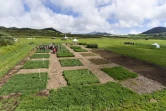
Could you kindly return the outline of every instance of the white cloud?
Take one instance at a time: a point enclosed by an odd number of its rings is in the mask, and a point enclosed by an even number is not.
[[[151,28],[155,27],[160,26],[160,22],[156,20],[152,20],[151,22],[146,25]]]
[[[154,27],[160,25],[161,20],[162,21],[166,22],[166,1],[164,0],[108,0],[4,0],[0,0],[0,25],[10,27],[29,27],[36,28],[53,27],[63,32],[68,32],[79,33],[95,31],[100,31],[112,33],[123,32],[122,30],[126,28],[133,29],[125,33],[133,32],[137,32],[134,27],[141,27],[146,25],[149,27]],[[61,13],[55,12],[51,9],[44,5],[49,1],[56,7],[60,8],[60,10],[65,11],[71,10],[74,12],[79,14],[78,18],[71,15],[73,14],[67,15]],[[31,10],[27,12],[24,8],[25,3]],[[145,20],[149,20],[151,23],[145,23]],[[113,22],[110,23],[109,24],[108,20]]]
[[[139,34],[142,33],[135,30],[135,29],[131,29],[129,33],[130,34]]]

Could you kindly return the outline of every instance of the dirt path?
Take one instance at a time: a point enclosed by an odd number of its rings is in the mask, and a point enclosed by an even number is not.
[[[166,86],[166,68],[162,68],[158,66],[153,65],[142,61],[131,58],[126,56],[122,56],[112,52],[104,50],[93,50],[93,52],[102,56],[102,57],[115,63],[123,66],[141,75],[158,82],[165,86]]]
[[[39,73],[39,69],[23,69],[19,70],[16,74],[24,74],[35,73]],[[48,69],[44,68],[42,68],[41,67],[40,72],[48,72]]]
[[[67,83],[62,75],[62,73],[63,71],[61,66],[55,54],[50,53],[50,59],[49,57],[50,63],[48,73],[49,78],[48,82],[47,87],[48,90],[52,89],[56,89],[60,87],[66,86],[67,84]]]
[[[106,66],[106,64],[98,65],[93,64],[87,59],[94,58],[94,57],[95,56],[89,57],[84,57],[78,52],[74,52],[70,47],[70,46],[65,47],[76,56],[74,57],[78,59],[83,63],[84,67],[84,68],[88,68],[91,72],[92,70],[92,73],[94,73],[98,79],[99,79],[101,83],[106,83],[112,81],[114,81],[114,79],[107,75],[107,74],[100,70],[100,68],[102,68]],[[116,66],[116,64],[107,64],[107,67],[112,67]],[[76,68],[77,67],[72,67],[68,69],[73,70],[71,69],[75,70]],[[101,59],[101,57],[97,55],[96,54],[95,58],[97,58]],[[89,51],[90,50],[83,47],[81,48],[88,50],[88,52],[86,52],[84,53],[89,53]],[[81,69],[80,65],[78,68],[80,67]]]

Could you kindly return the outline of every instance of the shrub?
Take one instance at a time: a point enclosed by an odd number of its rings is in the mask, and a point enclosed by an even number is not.
[[[87,44],[87,48],[98,48],[98,44]]]

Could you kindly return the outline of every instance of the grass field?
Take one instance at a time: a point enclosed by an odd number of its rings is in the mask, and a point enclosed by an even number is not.
[[[36,53],[49,53],[51,51],[49,50],[36,50]]]
[[[58,57],[74,57],[74,55],[63,46],[62,45],[62,49],[60,50],[58,50],[57,58]]]
[[[50,91],[50,95],[48,98],[46,97],[32,96],[34,95],[23,97],[21,102],[19,106],[16,111],[25,110],[32,110],[30,111],[42,110],[53,111],[51,110],[64,111],[115,111],[155,111],[153,110],[160,111],[164,111],[166,108],[166,90],[161,91],[150,94],[148,94],[140,95],[133,92],[128,89],[124,88],[118,84],[109,82],[109,83],[104,84],[90,85],[84,86],[66,87],[60,88],[56,90],[52,90]],[[157,102],[153,102],[150,100],[157,100]]]
[[[48,54],[35,54],[31,56],[32,59],[41,58],[49,58],[51,56]]]
[[[78,70],[74,70],[64,71],[63,74],[65,78],[67,81],[68,85],[72,86],[79,85],[83,85],[95,83],[99,83],[99,79],[90,71],[87,69],[80,69]]]
[[[71,66],[83,66],[83,64],[77,59],[63,59],[58,61],[60,62],[60,63],[62,67]]]
[[[72,49],[76,52],[87,52],[87,50],[83,49]]]
[[[19,74],[12,77],[0,90],[0,95],[5,95],[13,93],[23,93],[37,91],[42,90],[46,88],[47,80],[48,76],[47,78],[47,73],[41,73],[40,75],[37,73],[33,73],[35,74]]]
[[[45,61],[41,60],[33,61],[30,60],[28,61],[23,65],[22,69],[30,69],[43,68],[48,68],[49,66],[49,60],[43,60]]]
[[[138,76],[137,74],[133,72],[129,72],[128,70],[123,68],[124,67],[119,66],[117,67],[110,68],[106,68],[100,69],[116,80],[125,80],[130,78],[134,78]]]

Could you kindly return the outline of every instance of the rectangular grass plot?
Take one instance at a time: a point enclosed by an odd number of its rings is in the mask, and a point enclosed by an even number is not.
[[[87,52],[87,50],[83,49],[72,49],[76,52]]]
[[[12,77],[0,90],[0,95],[4,95],[12,93],[15,93],[22,92],[20,93],[29,92],[42,90],[46,88],[47,80],[48,78],[47,73],[40,73],[40,77],[38,73],[34,73],[32,74],[19,74]]]
[[[23,65],[22,69],[31,69],[44,68],[48,68],[49,66],[49,60],[43,60],[45,61],[41,60],[33,61],[30,60],[28,61]]]
[[[61,59],[63,60],[59,60],[62,67],[73,66],[83,66],[83,64],[77,59]]]
[[[35,54],[31,56],[32,59],[41,58],[49,58],[51,56],[48,54]]]
[[[99,79],[90,71],[87,69],[81,69],[77,70],[68,70],[63,72],[63,74],[68,83],[68,85],[74,86],[77,85],[83,85],[95,83],[99,83]]]
[[[81,55],[85,57],[88,56],[95,56],[95,54],[93,53],[81,53]]]
[[[49,53],[51,51],[49,50],[36,50],[35,54],[36,53]]]
[[[125,80],[129,78],[134,78],[138,76],[136,73],[128,71],[128,70],[120,66],[111,68],[106,68],[100,69],[112,77],[116,80]]]

